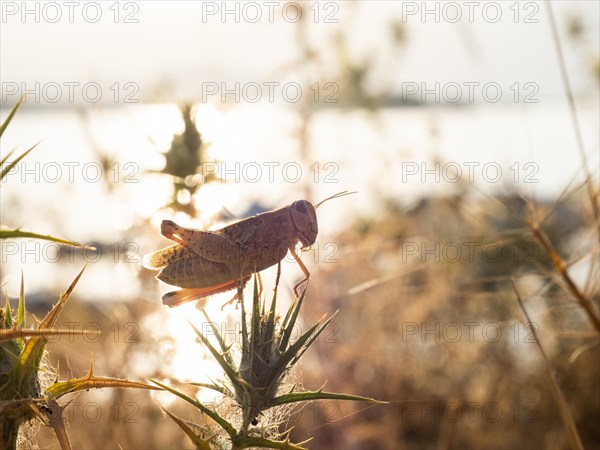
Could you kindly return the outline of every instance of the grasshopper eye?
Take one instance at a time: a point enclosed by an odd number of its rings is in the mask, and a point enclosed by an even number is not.
[[[314,243],[316,239],[318,231],[316,212],[312,204],[305,200],[296,200],[290,207],[290,213],[294,226],[295,232],[303,247],[308,247]]]
[[[301,200],[298,201],[294,202],[292,206],[298,211],[299,211],[302,213],[307,213],[306,202],[307,201]]]

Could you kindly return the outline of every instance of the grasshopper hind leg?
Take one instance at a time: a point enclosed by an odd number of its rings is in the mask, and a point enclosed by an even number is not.
[[[163,295],[162,300],[163,304],[170,307],[175,307],[196,300],[202,300],[213,295],[236,289],[239,283],[237,279],[224,283],[206,288],[185,288],[175,291],[173,291]],[[242,289],[250,278],[250,277],[249,276],[242,278]],[[237,293],[235,298],[226,303],[227,305],[237,298]]]

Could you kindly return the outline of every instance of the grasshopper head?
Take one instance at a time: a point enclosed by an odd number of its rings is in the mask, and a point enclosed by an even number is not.
[[[318,230],[317,218],[315,208],[308,200],[297,200],[290,205],[290,213],[297,236],[304,248],[311,246],[315,241],[317,236]]]

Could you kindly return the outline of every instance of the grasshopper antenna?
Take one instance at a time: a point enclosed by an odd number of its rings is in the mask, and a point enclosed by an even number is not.
[[[343,192],[338,193],[323,200],[314,206],[315,209],[319,207],[319,206],[327,201],[345,196],[357,193],[357,191],[347,192],[349,191],[341,191]]]

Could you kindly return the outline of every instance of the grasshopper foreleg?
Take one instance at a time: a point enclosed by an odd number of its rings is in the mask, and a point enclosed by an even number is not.
[[[302,285],[307,282],[310,276],[310,273],[296,252],[294,247],[290,245],[289,250],[296,261],[300,267],[305,276],[305,278],[296,283],[293,288],[296,297],[300,297],[299,296],[298,288]]]

